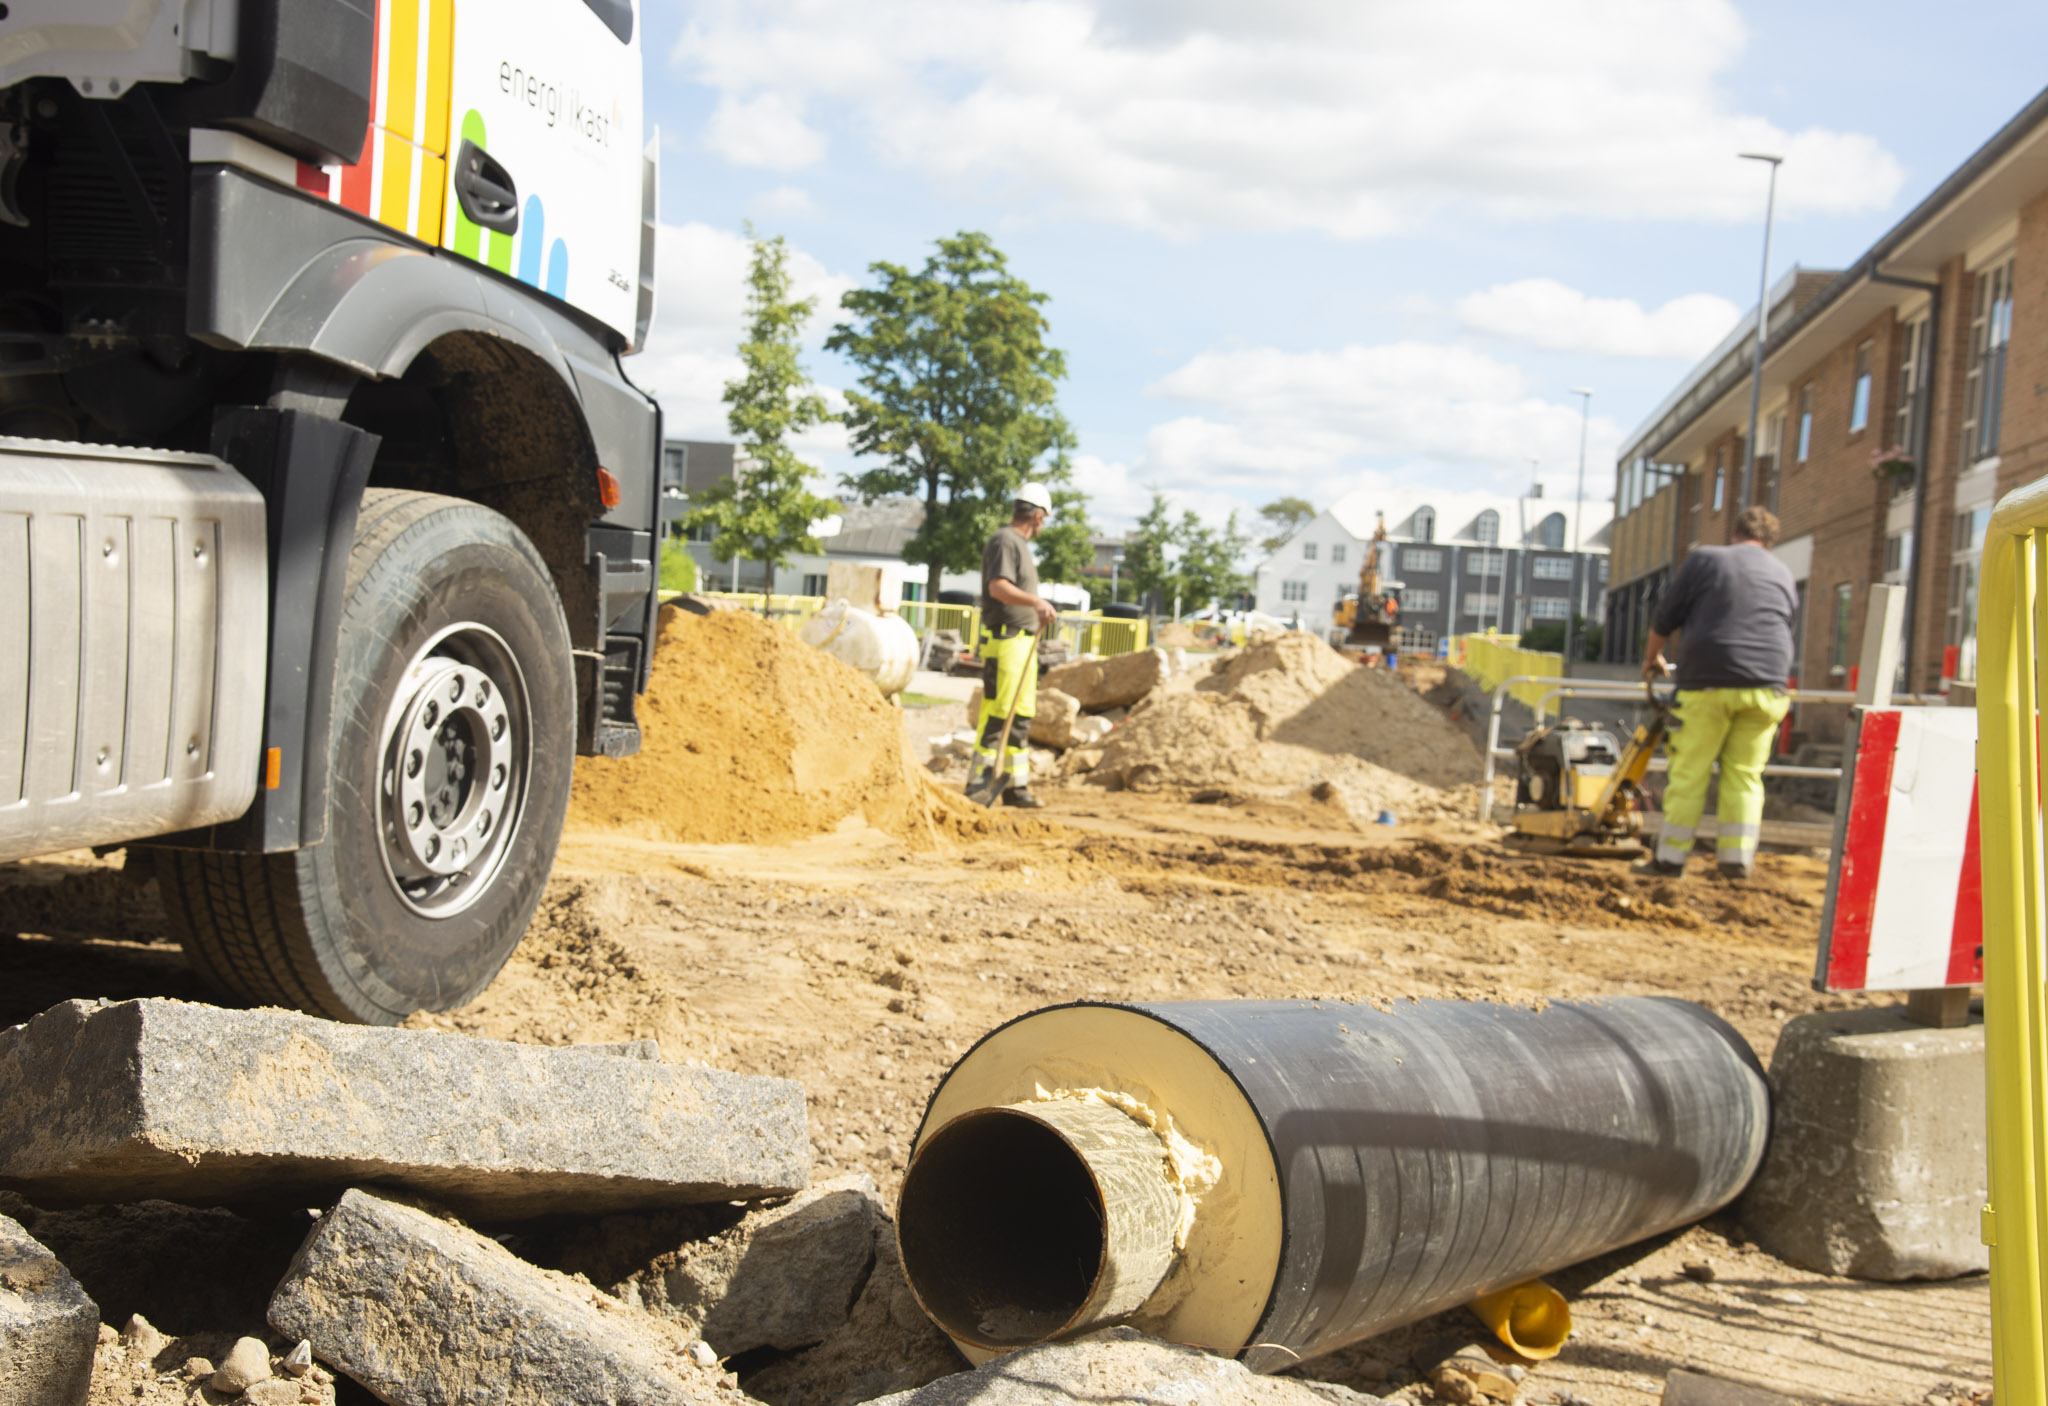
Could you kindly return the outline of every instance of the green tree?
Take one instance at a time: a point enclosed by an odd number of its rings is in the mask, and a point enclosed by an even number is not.
[[[751,249],[747,332],[739,348],[745,374],[723,388],[729,426],[740,444],[732,476],[703,491],[683,518],[686,528],[712,528],[712,557],[724,560],[738,558],[767,564],[769,577],[796,552],[821,550],[811,533],[812,523],[836,510],[834,502],[809,491],[809,468],[786,443],[788,437],[833,419],[822,396],[812,389],[799,359],[801,329],[815,310],[815,299],[792,299],[785,240],[761,238],[748,226]]]
[[[1042,471],[1053,500],[1050,517],[1033,543],[1040,579],[1077,586],[1084,578],[1085,569],[1093,565],[1095,526],[1088,515],[1086,494],[1073,486],[1070,453],[1073,443],[1070,431],[1062,424],[1052,447],[1052,456]]]
[[[1242,568],[1242,557],[1251,543],[1248,534],[1242,531],[1236,511],[1231,512],[1222,530],[1208,528],[1191,512],[1184,514],[1180,530],[1181,554],[1178,571],[1181,597],[1188,608],[1199,609],[1215,601],[1226,609],[1235,607],[1236,599],[1247,587],[1249,578]]]
[[[1126,537],[1121,579],[1130,586],[1138,599],[1150,593],[1158,601],[1160,610],[1170,608],[1177,586],[1174,573],[1178,528],[1164,493],[1155,487],[1151,492],[1151,502],[1134,529]]]
[[[1270,553],[1276,550],[1305,525],[1317,516],[1317,510],[1308,500],[1287,494],[1259,508],[1259,518],[1270,530],[1270,535],[1261,539],[1259,545],[1263,551]]]
[[[851,360],[860,372],[845,417],[852,451],[883,462],[848,477],[846,483],[865,500],[902,493],[922,498],[926,518],[903,550],[906,561],[928,566],[927,598],[936,598],[942,572],[966,570],[978,563],[986,538],[1006,519],[1011,497],[1043,455],[1066,442],[1067,429],[1055,405],[1055,382],[1066,375],[1063,354],[1045,343],[1044,296],[1010,273],[1004,256],[984,233],[964,232],[936,242],[936,249],[918,272],[883,261],[869,266],[876,286],[852,290],[841,301],[851,320],[837,325],[825,346]]]

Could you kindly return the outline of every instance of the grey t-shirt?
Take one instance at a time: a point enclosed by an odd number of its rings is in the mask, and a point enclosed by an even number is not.
[[[1005,579],[1024,592],[1036,595],[1040,589],[1035,560],[1028,541],[1011,526],[1006,525],[995,533],[984,547],[981,575],[982,584],[981,603],[982,619],[985,627],[1008,626],[1030,632],[1037,628],[1037,615],[1032,607],[997,602],[990,593],[990,584],[997,579]]]
[[[1677,570],[1657,605],[1652,624],[1660,635],[1680,633],[1677,684],[1682,689],[1784,685],[1791,669],[1797,590],[1792,572],[1770,552],[1752,544],[1695,547]]]

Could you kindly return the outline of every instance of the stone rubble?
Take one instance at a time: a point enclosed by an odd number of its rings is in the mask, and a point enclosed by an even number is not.
[[[99,1338],[99,1309],[64,1266],[15,1220],[0,1215],[0,1406],[73,1406],[86,1400]]]

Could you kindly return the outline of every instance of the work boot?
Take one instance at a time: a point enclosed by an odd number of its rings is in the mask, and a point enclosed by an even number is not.
[[[1685,872],[1684,863],[1675,863],[1656,858],[1652,858],[1632,866],[1631,871],[1636,877],[1648,879],[1653,878],[1681,878]]]
[[[1030,792],[1028,786],[1013,785],[1004,794],[1004,806],[1010,808],[1034,809],[1043,807],[1045,803]]]
[[[1720,880],[1733,883],[1747,883],[1752,877],[1752,866],[1734,862],[1723,861],[1716,864],[1716,875]]]

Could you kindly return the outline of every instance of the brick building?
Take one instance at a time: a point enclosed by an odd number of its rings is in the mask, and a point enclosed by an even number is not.
[[[1990,507],[2001,494],[2048,473],[2048,92],[2042,93],[1847,269],[1833,275],[1796,270],[1771,291],[1754,484],[1749,495],[1779,513],[1785,537],[1776,550],[1801,583],[1796,673],[1803,688],[1843,687],[1859,652],[1868,588],[1874,582],[1905,584],[1910,592],[1903,685],[1932,692],[1946,670],[1966,684],[1973,679],[1978,566]],[[1742,469],[1755,331],[1751,317],[1686,377],[1627,443],[1618,464],[1607,658],[1639,660],[1644,631],[1668,572],[1694,544],[1724,542],[1743,501]]]

